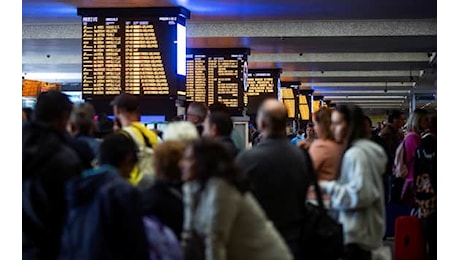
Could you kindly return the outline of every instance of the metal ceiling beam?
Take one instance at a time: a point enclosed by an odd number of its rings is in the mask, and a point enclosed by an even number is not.
[[[302,82],[301,84],[301,88],[304,87],[309,87],[315,89],[315,87],[327,88],[328,87],[353,87],[357,88],[380,87],[405,87],[405,88],[414,86],[415,82],[322,82],[318,83],[310,82]]]
[[[248,62],[310,62],[308,63],[317,62],[420,62],[420,61],[428,63],[429,59],[426,52],[394,52],[372,53],[352,53],[343,52],[339,53],[303,53],[301,56],[299,53],[255,54],[248,55]],[[418,73],[414,72],[414,76]]]
[[[410,90],[392,90],[384,92],[383,90],[372,90],[352,91],[347,90],[329,91],[321,91],[315,90],[314,94],[315,93],[326,96],[326,95],[341,96],[359,96],[376,95],[380,96],[397,95],[408,95],[410,94]]]
[[[283,77],[408,77],[412,76],[416,78],[420,75],[418,71],[409,71],[411,70],[403,71],[398,71],[392,70],[394,71],[283,71],[281,75]]]
[[[300,56],[297,54],[252,54],[248,56],[249,62],[305,62],[309,63],[316,62],[336,62],[334,63],[343,62],[391,62],[422,61],[428,61],[427,53],[310,53]],[[47,58],[43,56],[34,56],[28,55],[23,57],[23,64],[33,64],[38,62],[44,64],[52,64],[57,62],[56,58],[59,59],[59,63],[73,64],[76,62],[81,62],[81,55],[62,55],[57,57]]]
[[[437,19],[391,20],[380,20],[314,20],[292,21],[238,21],[232,22],[228,21],[222,22],[214,21],[206,22],[200,21],[187,21],[187,37],[191,38],[198,37],[313,37],[362,36],[435,36],[437,33]],[[70,23],[66,24],[23,24],[22,29],[22,39],[62,39],[81,38],[81,24]]]
[[[389,101],[396,100],[406,100],[408,96],[400,95],[382,95],[384,96],[378,95],[369,95],[363,96],[365,95],[354,95],[342,96],[333,95],[329,95],[324,97],[328,99],[339,100],[348,100],[346,101],[353,100],[367,100],[371,101],[380,100],[385,100]]]
[[[229,22],[187,22],[187,36],[190,37],[292,37],[320,37],[343,36],[407,36],[430,35],[436,35],[437,31],[437,24],[436,19],[402,20],[313,20],[291,21],[259,21],[247,22],[243,21]]]

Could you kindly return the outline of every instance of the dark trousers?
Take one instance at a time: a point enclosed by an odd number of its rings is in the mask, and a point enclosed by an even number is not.
[[[364,250],[354,243],[350,244],[345,245],[344,251],[344,255],[343,260],[371,260],[372,256],[371,251],[368,251]]]

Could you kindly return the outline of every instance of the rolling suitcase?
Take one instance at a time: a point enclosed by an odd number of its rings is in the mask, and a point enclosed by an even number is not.
[[[395,226],[394,253],[394,260],[421,260],[425,259],[425,246],[423,234],[421,220],[414,216],[401,216],[396,219]]]

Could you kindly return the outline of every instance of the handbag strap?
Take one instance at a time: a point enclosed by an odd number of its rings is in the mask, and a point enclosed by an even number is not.
[[[309,181],[313,183],[315,191],[316,199],[320,208],[325,209],[324,204],[318,182],[317,175],[314,169],[312,161],[310,156],[308,150],[301,148],[300,148],[304,154],[305,161],[307,168],[307,174],[309,178]],[[310,182],[309,185],[311,184]]]

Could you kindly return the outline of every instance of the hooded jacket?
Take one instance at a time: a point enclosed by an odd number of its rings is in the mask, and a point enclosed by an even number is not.
[[[184,197],[184,231],[195,230],[202,239],[205,247],[205,260],[231,260],[235,259],[242,260],[291,260],[292,256],[286,244],[272,223],[267,218],[262,208],[250,192],[241,193],[230,183],[220,177],[212,177],[203,183],[199,180],[189,181],[182,186]]]
[[[22,241],[23,259],[56,259],[59,248],[59,241],[66,211],[65,190],[66,182],[71,178],[79,175],[82,169],[78,155],[68,144],[68,140],[64,134],[56,131],[44,123],[32,122],[24,125],[22,131]]]
[[[385,227],[384,194],[384,190],[382,180],[382,175],[384,174],[387,161],[386,151],[377,144],[367,139],[361,139],[353,142],[351,147],[346,151],[343,157],[339,179],[335,181],[320,182],[321,189],[331,196],[331,207],[339,211],[339,221],[343,224],[345,244],[356,243],[363,249],[369,251],[378,248],[384,235]]]
[[[120,176],[118,171],[115,167],[108,165],[102,165],[101,167],[83,172],[83,178],[74,179],[67,187],[68,215],[61,241],[61,250],[59,259],[84,259],[88,260],[95,259],[148,259],[147,241],[142,220],[142,208],[138,191]]]

